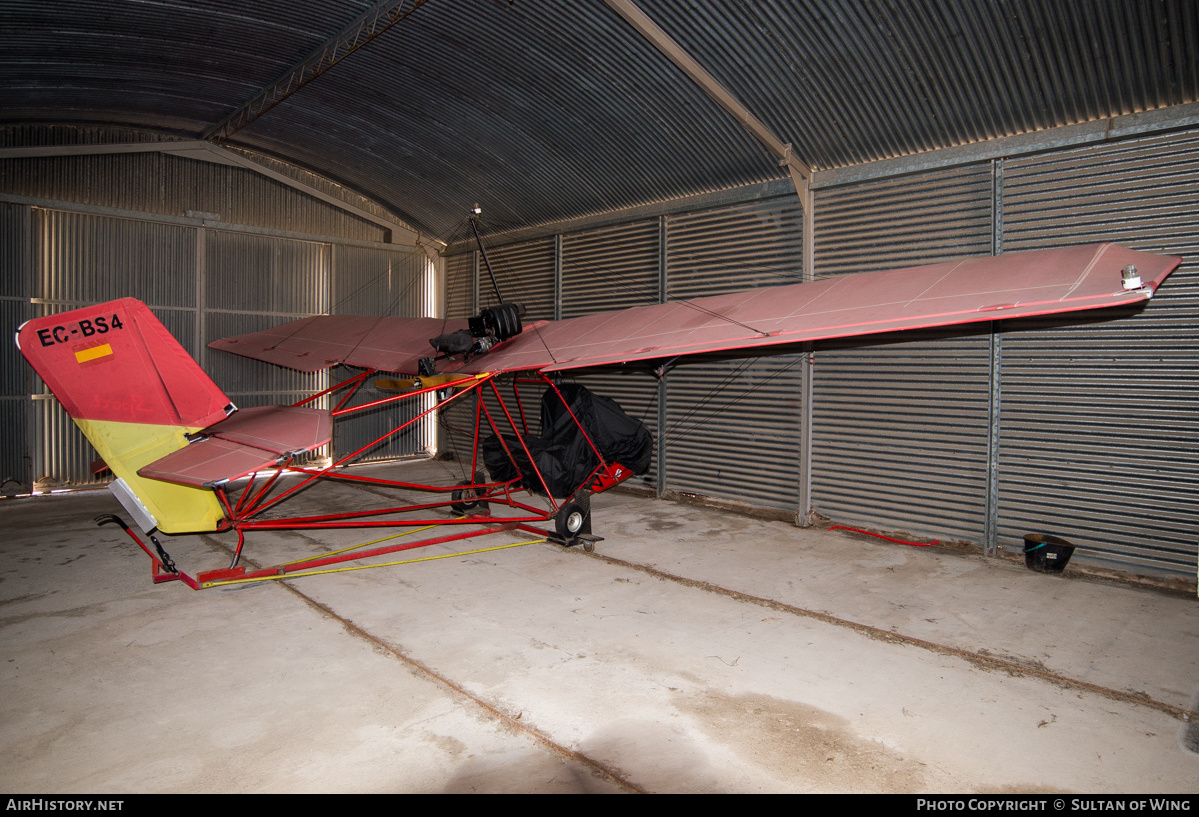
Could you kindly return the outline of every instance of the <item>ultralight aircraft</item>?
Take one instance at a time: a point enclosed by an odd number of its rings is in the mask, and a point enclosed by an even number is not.
[[[1146,302],[1182,259],[1105,243],[965,259],[898,270],[857,274],[524,325],[519,305],[502,302],[467,320],[320,315],[212,342],[209,347],[305,372],[345,366],[358,372],[295,405],[237,409],[142,301],[126,298],[30,320],[17,333],[20,349],[114,474],[111,490],[150,544],[115,514],[97,517],[97,522],[118,522],[150,558],[154,582],[181,581],[193,588],[296,575],[344,562],[503,531],[527,531],[572,546],[594,547],[589,498],[647,470],[653,446],[650,431],[611,401],[559,380],[559,373],[625,364],[659,370],[691,355],[784,353],[820,340],[1123,306]],[[451,485],[418,484],[353,473],[345,468],[376,444],[451,406],[469,406],[475,417],[469,480]],[[249,571],[239,563],[247,532],[258,530],[356,528],[416,528],[442,525],[445,532],[422,540],[332,553],[302,562]],[[316,481],[339,480],[425,493],[429,501],[316,516],[280,516],[279,505]],[[329,443],[337,419],[402,401],[418,408],[377,441],[324,466],[305,464],[304,455]],[[239,537],[231,566],[190,574],[178,568],[155,535],[233,531]],[[519,398],[506,400],[496,383],[501,375],[543,386],[540,434],[532,435]],[[361,386],[380,373],[401,376],[373,381],[392,396],[364,399]]]

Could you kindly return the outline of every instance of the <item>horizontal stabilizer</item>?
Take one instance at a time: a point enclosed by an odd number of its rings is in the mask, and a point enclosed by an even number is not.
[[[228,418],[203,430],[201,434],[264,449],[279,454],[297,454],[312,450],[329,442],[332,434],[332,418],[329,411],[295,406],[265,406],[241,409]]]
[[[209,488],[274,465],[281,456],[256,447],[214,438],[198,441],[144,467],[137,472],[139,476],[195,487]]]
[[[267,406],[240,410],[227,419],[200,432],[200,439],[140,469],[137,475],[170,482],[198,487],[212,487],[274,465],[283,458],[310,451],[328,443],[332,435],[331,412],[301,407]]]

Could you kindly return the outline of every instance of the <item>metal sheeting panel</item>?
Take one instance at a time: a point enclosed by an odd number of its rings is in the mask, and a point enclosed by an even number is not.
[[[431,422],[419,421],[403,431],[379,440],[398,426],[414,418],[423,410],[431,406],[431,398],[423,397],[408,400],[340,418],[334,425],[333,456],[339,458],[364,449],[354,462],[374,462],[407,457],[431,455]]]
[[[28,298],[27,285],[25,272],[30,239],[28,226],[26,220],[29,214],[29,207],[0,202],[0,297]]]
[[[338,245],[331,248],[333,255],[332,291],[330,314],[421,316],[428,315],[429,297],[427,284],[431,275],[429,258],[421,251],[399,251]]]
[[[552,237],[541,240],[488,249],[487,253],[504,300],[522,305],[527,309],[523,320],[526,324],[536,320],[550,320],[554,319],[555,279],[555,243]],[[479,275],[479,308],[496,305],[498,301],[485,265],[480,258]]]
[[[697,3],[690,0],[638,0],[646,12],[775,132],[793,142],[798,156],[816,168],[837,167],[1190,102],[1199,90],[1199,17],[1193,0],[1141,2],[1126,0],[1006,0],[999,2],[844,0],[798,3],[793,0],[758,0],[752,3]]]
[[[798,197],[792,196],[765,199],[732,206],[667,216],[667,299],[673,300],[714,295],[755,287],[797,283],[802,282],[802,210]]]
[[[943,331],[919,333],[919,339],[821,347],[814,357],[812,468],[814,510],[836,521],[944,538],[959,538],[983,544],[986,534],[990,363],[989,330],[974,328],[965,335]]]
[[[26,272],[31,252],[29,230],[31,214],[28,207],[0,203],[0,341],[3,345],[0,356],[0,494],[26,492],[31,487],[31,442],[28,438],[29,396],[33,389],[33,372],[25,363],[13,340],[19,327],[30,315]]]
[[[660,234],[659,219],[633,222],[582,233],[564,236],[562,254],[562,319],[659,302]]]
[[[128,219],[52,210],[35,209],[35,235],[39,235],[38,258],[39,274],[31,289],[33,297],[60,303],[80,305],[133,296],[152,306],[196,307],[196,228]]]
[[[958,257],[990,253],[992,241],[992,185],[990,164],[977,165],[817,190],[815,206],[815,273],[817,279],[843,274],[902,268]]]
[[[7,147],[90,144],[119,144],[163,141],[162,135],[141,129],[102,125],[69,125],[46,123],[9,124],[0,128],[0,146]]]
[[[29,374],[15,343],[11,342],[21,324],[29,317],[28,276],[26,270],[30,257],[29,208],[0,203],[0,336],[4,339],[0,359],[0,396],[29,395]]]
[[[507,226],[528,226],[786,176],[757,140],[603,2],[554,3],[433,1],[233,136],[234,141],[312,168],[413,216],[430,234],[447,234],[472,200]],[[992,0],[988,2],[863,0],[721,2],[638,0],[644,11],[779,137],[792,143],[794,155],[817,169],[833,168],[1193,102],[1199,97],[1199,13],[1193,0]],[[169,133],[202,133],[341,32],[370,5],[366,0],[302,0],[129,2],[125,0],[5,0],[5,47],[0,53],[0,113],[6,122],[134,122]]]
[[[836,521],[984,543],[986,534],[990,388],[990,334],[987,328],[908,333],[895,342],[861,341],[821,344],[814,355],[812,425],[812,493],[814,510]],[[816,277],[915,265],[991,252],[992,172],[988,164],[816,191]]]
[[[1019,549],[1024,533],[1055,532],[1080,546],[1073,559],[1133,573],[1194,578],[1199,527],[1199,476],[1196,471],[1199,431],[1199,226],[1193,216],[1199,192],[1199,132],[1193,131],[1004,161],[1003,170],[1003,249],[1031,249],[1063,243],[1114,241],[1142,250],[1182,255],[1184,261],[1142,311],[1069,322],[1046,319],[1024,322],[1002,336],[999,462],[999,545]]]
[[[79,430],[58,401],[48,395],[33,398],[33,421],[38,432],[36,440],[32,441],[31,470],[33,485],[39,491],[104,484],[110,479],[109,475],[98,476],[92,473],[91,463],[98,459],[98,454]]]
[[[0,495],[29,492],[32,486],[30,441],[28,437],[28,418],[30,411],[30,397],[0,397]]]
[[[211,310],[241,310],[251,305],[256,313],[271,313],[279,315],[306,315],[327,313],[329,309],[328,279],[330,262],[328,244],[216,230],[207,232],[205,296],[205,306]]]
[[[235,140],[312,167],[328,166],[331,144],[337,144],[339,177],[356,179],[354,187],[391,206],[434,235],[446,235],[461,219],[463,206],[475,201],[498,223],[523,226],[618,209],[693,193],[777,178],[786,175],[765,155],[754,139],[614,12],[601,3],[456,3],[432,2],[295,96],[238,133]],[[361,104],[363,88],[371,88],[369,104]],[[378,167],[399,168],[397,173],[378,173]]]
[[[798,506],[800,442],[802,409],[799,368],[806,364],[804,355],[788,355],[681,366],[667,375],[665,425],[660,436],[660,449],[665,459],[665,489],[747,503],[796,513]]]
[[[475,281],[474,274],[475,252],[445,257],[445,289],[446,318],[467,318],[475,315]]]
[[[664,459],[665,489],[797,512],[802,421],[801,354],[768,358],[691,364],[674,369],[666,377],[665,426],[659,439]],[[670,300],[726,293],[749,288],[802,281],[802,208],[794,195],[669,216],[666,220],[666,287]]]
[[[290,320],[327,312],[330,247],[324,244],[213,230],[207,230],[206,237],[204,344],[221,337],[263,330]],[[278,402],[275,394],[320,391],[328,380],[325,372],[305,374],[236,355],[209,351],[204,361],[211,378],[240,406]]]
[[[28,301],[0,297],[0,335],[3,345],[0,355],[0,380],[2,384],[0,391],[0,482],[6,483],[12,481],[29,486],[29,443],[26,437],[29,395],[33,392],[35,375],[26,364],[13,340],[19,327],[28,317]],[[13,486],[0,485],[0,494]]]
[[[18,329],[29,317],[30,313],[27,302],[17,299],[2,298],[0,302],[0,349],[0,396],[8,397],[19,396],[23,397],[31,393],[31,385],[34,374],[31,367],[27,366],[14,340]]]

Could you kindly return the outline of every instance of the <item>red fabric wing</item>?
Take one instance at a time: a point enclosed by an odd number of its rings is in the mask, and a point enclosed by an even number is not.
[[[809,283],[764,288],[595,315],[533,326],[517,337],[459,369],[465,373],[535,369],[553,371],[896,331],[1111,307],[1144,302],[1182,259],[1140,252],[1107,243],[969,259],[901,270],[853,274]],[[1121,272],[1126,264],[1135,264],[1145,285],[1138,290],[1123,290]]]
[[[914,329],[1111,307],[1144,302],[1180,262],[1179,257],[1150,254],[1107,243],[960,260],[899,270],[859,273],[803,284],[769,287],[526,326],[524,333],[467,362],[441,361],[438,371],[476,374],[490,371],[561,370]],[[210,346],[298,368],[339,363],[415,375],[419,358],[433,356],[427,339],[465,326],[465,321],[331,316],[306,319],[265,332],[218,341]],[[1137,265],[1144,287],[1124,291],[1120,272],[1127,263]]]

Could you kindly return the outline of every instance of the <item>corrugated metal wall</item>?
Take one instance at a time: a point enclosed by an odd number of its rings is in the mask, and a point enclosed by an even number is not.
[[[437,271],[423,251],[377,244],[310,240],[274,234],[272,227],[306,225],[329,232],[344,231],[354,242],[366,223],[268,179],[248,180],[242,170],[159,156],[147,170],[144,155],[0,161],[9,191],[41,198],[61,194],[93,206],[32,206],[17,202],[0,204],[0,241],[4,283],[0,295],[0,319],[10,339],[24,319],[129,295],[145,302],[238,406],[293,402],[326,387],[328,373],[304,374],[206,349],[208,340],[264,328],[295,318],[331,311],[426,315],[435,303],[430,286]],[[90,469],[96,455],[10,343],[4,357],[5,384],[0,407],[4,429],[0,457],[4,493],[101,483]],[[364,416],[340,427],[332,451],[357,448],[378,436],[374,427],[392,418]],[[371,452],[376,459],[428,452],[434,446],[427,426]],[[259,224],[218,229],[177,215],[185,210],[214,208],[228,201],[221,218],[236,212]],[[112,208],[144,205],[171,215]],[[153,171],[162,174],[157,180],[138,176]]]
[[[29,489],[32,462],[26,443],[32,407],[29,396],[33,391],[33,372],[26,366],[14,342],[0,342],[0,382],[4,383],[0,395],[0,494],[19,493]],[[30,318],[30,306],[25,269],[29,267],[32,250],[29,223],[31,216],[28,208],[0,202],[0,338],[14,338],[19,325]]]
[[[470,252],[445,258],[446,279],[445,288],[446,318],[467,318],[477,314],[475,287],[475,265],[476,253]]]
[[[550,320],[554,318],[556,287],[555,277],[556,251],[553,237],[541,240],[505,246],[488,251],[488,257],[504,300],[521,304],[527,309],[522,321],[526,324],[539,320]],[[480,258],[478,289],[480,308],[493,306],[499,302],[485,266]]]
[[[812,490],[814,510],[837,521],[940,537],[985,542],[987,510],[988,419],[990,411],[990,332],[986,329],[905,333],[900,340],[881,343],[877,340],[822,344],[814,357],[812,424]],[[817,191],[815,206],[815,269],[817,277],[918,265],[966,255],[988,254],[992,243],[992,175],[989,163],[893,179],[878,180]]]
[[[660,224],[658,219],[643,219],[635,222],[563,236],[561,318],[569,318],[604,311],[658,303],[660,287]]]
[[[205,296],[204,345],[221,337],[263,330],[291,320],[328,311],[329,299],[330,248],[326,244],[205,229]],[[292,403],[326,387],[327,372],[303,373],[234,355],[206,351],[204,363],[211,377],[239,407]]]
[[[1182,255],[1184,260],[1144,309],[1126,315],[1067,321],[1047,319],[1021,322],[1002,335],[1000,377],[998,532],[1000,547],[1018,548],[1025,532],[1056,532],[1080,546],[1073,558],[1131,572],[1194,577],[1199,516],[1199,225],[1194,211],[1199,197],[1199,132],[1191,131],[1006,160],[1002,164],[1002,247],[1008,251],[1096,241],[1114,241],[1142,250]]]
[[[664,490],[705,496],[797,513],[798,507],[800,442],[802,427],[801,366],[805,365],[805,357],[799,354],[681,366],[666,376],[665,426],[658,445],[665,462]]]

